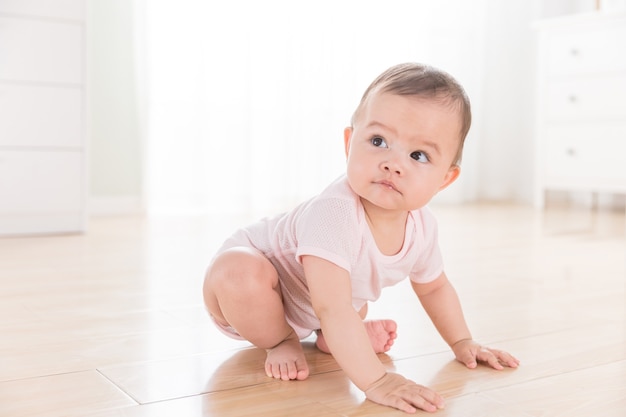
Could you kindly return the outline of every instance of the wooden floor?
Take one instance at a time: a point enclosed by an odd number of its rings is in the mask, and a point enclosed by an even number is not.
[[[403,413],[371,403],[348,381],[331,356],[315,351],[312,340],[304,343],[313,375],[306,381],[286,382],[268,379],[263,372],[264,352],[227,338],[213,327],[202,308],[200,291],[203,271],[215,248],[240,220],[226,218],[168,217],[148,218],[94,218],[86,235],[0,239],[0,417],[41,416],[291,416],[397,416]],[[370,307],[370,317],[391,317],[399,323],[399,338],[390,353],[379,357],[388,368],[435,389],[446,398],[447,406],[438,416],[568,416],[626,417],[626,226],[623,212],[554,208],[542,212],[519,206],[480,205],[459,207],[435,207],[448,274],[460,294],[474,337],[482,342],[514,353],[522,362],[520,369],[498,372],[484,367],[471,371],[456,363],[410,292],[408,282],[383,292],[381,300]]]

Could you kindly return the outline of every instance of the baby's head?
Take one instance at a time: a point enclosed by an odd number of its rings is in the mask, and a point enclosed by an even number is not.
[[[365,91],[359,104],[352,117],[352,126],[358,119],[360,114],[370,98],[376,94],[387,93],[402,96],[410,96],[429,100],[433,100],[457,110],[460,120],[459,143],[457,152],[453,162],[457,165],[461,163],[464,142],[471,125],[471,109],[469,99],[462,86],[449,74],[436,68],[416,63],[404,63],[389,68],[375,79]]]

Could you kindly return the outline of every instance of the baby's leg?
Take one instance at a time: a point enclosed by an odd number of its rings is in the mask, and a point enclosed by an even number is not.
[[[396,322],[392,320],[372,320],[363,322],[369,337],[372,347],[376,353],[383,353],[389,351],[397,336],[396,332],[397,328]],[[322,351],[326,353],[331,353],[326,343],[323,335],[321,331],[317,331],[317,335],[316,346]],[[358,312],[362,319],[366,318],[368,308],[367,304]]]
[[[285,320],[285,315],[277,272],[271,263],[260,253],[253,248],[231,248],[218,256],[209,267],[205,278],[203,291],[205,304],[210,313],[219,323],[233,327],[241,336],[256,346],[268,350],[265,368],[267,375],[285,380],[294,379],[304,379],[308,377],[309,371],[302,347],[297,335]]]

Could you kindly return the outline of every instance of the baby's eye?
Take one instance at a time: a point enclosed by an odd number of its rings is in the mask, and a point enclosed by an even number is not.
[[[372,138],[371,141],[372,144],[377,147],[386,148],[388,147],[384,139],[380,137],[377,136]]]
[[[416,161],[424,163],[429,162],[429,159],[427,154],[421,151],[415,151],[410,154],[410,157]]]

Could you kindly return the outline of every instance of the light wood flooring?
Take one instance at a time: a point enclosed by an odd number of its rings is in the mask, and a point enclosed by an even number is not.
[[[86,235],[0,239],[0,417],[69,416],[93,417],[118,416],[400,416],[404,413],[370,403],[347,379],[331,357],[315,350],[312,339],[304,343],[312,374],[308,381],[286,382],[269,379],[263,373],[264,352],[228,338],[217,331],[206,316],[201,301],[201,280],[206,264],[219,244],[242,220],[215,215],[211,217],[94,218]],[[384,291],[381,300],[370,306],[370,317],[391,317],[399,323],[399,338],[390,353],[379,356],[388,368],[441,392],[448,404],[437,416],[568,416],[626,417],[626,245],[624,212],[553,207],[543,211],[511,205],[471,205],[459,207],[433,207],[440,222],[440,238],[449,276],[459,293],[476,340],[512,352],[522,361],[519,369],[498,372],[484,367],[470,371],[455,361],[418,304],[407,282]]]

